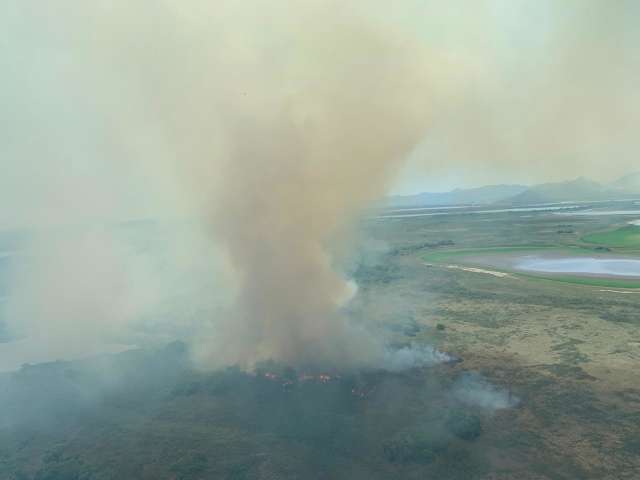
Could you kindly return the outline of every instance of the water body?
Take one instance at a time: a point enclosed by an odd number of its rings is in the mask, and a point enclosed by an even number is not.
[[[575,209],[576,207],[572,205],[566,205],[562,206],[546,206],[520,207],[496,209],[472,210],[461,212],[457,211],[435,212],[411,213],[394,213],[397,212],[411,211],[416,209],[408,209],[394,210],[392,214],[382,215],[375,217],[379,219],[394,218],[403,218],[429,216],[460,214],[490,214],[514,212],[539,212]]]
[[[373,218],[379,219],[398,218],[421,217],[426,216],[449,215],[449,212],[430,212],[428,213],[420,213],[402,214],[398,214],[382,215]]]
[[[577,215],[586,216],[619,215],[640,215],[640,210],[582,210],[584,211],[572,212],[555,212],[555,214],[560,215]]]
[[[474,205],[460,205],[458,206],[443,206],[421,207],[400,207],[386,210],[388,211],[386,212],[391,214],[398,213],[414,211],[422,211],[445,210],[454,210],[459,209],[472,208]]]
[[[590,276],[606,276],[630,278],[640,278],[640,259],[618,258],[590,257],[572,257],[548,258],[536,256],[528,256],[516,260],[514,264],[514,269],[523,271],[547,273],[562,273],[583,275]]]

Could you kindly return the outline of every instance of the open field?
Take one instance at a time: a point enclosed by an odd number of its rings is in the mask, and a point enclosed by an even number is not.
[[[500,451],[492,478],[633,479],[640,466],[637,459],[640,434],[640,374],[637,368],[640,357],[640,297],[629,282],[607,279],[555,277],[551,279],[462,262],[464,257],[478,251],[508,254],[530,251],[544,252],[560,251],[567,255],[638,255],[637,250],[606,245],[607,252],[580,240],[590,233],[619,227],[620,219],[603,215],[567,217],[540,212],[526,217],[507,212],[503,215],[477,216],[452,215],[380,222],[369,226],[375,236],[386,241],[392,258],[366,272],[377,280],[360,292],[379,305],[368,307],[367,312],[384,324],[402,321],[421,327],[416,336],[464,359],[462,368],[480,371],[497,384],[510,387],[523,400],[519,408],[510,413],[509,428],[512,432],[501,437],[506,442],[513,442],[507,450]],[[478,272],[472,268],[510,273],[505,278]],[[524,465],[506,459],[525,458]],[[471,268],[448,268],[452,265]]]
[[[634,225],[628,225],[617,229],[594,233],[587,235],[582,238],[584,242],[596,244],[605,245],[612,247],[629,248],[640,248],[640,226]]]

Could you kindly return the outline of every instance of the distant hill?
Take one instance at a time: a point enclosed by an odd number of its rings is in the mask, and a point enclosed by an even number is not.
[[[500,203],[517,204],[529,204],[552,203],[571,201],[587,201],[619,199],[640,194],[640,172],[625,176],[607,185],[602,184],[583,177],[570,181],[542,184],[534,186]]]
[[[528,204],[551,203],[567,201],[594,200],[604,200],[614,197],[615,195],[611,188],[606,187],[599,183],[582,177],[573,180],[562,182],[540,184],[532,187],[506,200],[505,203],[514,204]]]
[[[466,189],[456,189],[452,191],[438,193],[426,192],[414,195],[400,196],[391,196],[386,198],[383,206],[388,207],[405,207],[438,206],[454,205],[483,204],[495,203],[514,196],[527,190],[528,186],[518,185],[491,185],[481,187]]]
[[[432,207],[456,205],[511,204],[515,205],[552,203],[574,201],[587,201],[621,199],[627,197],[640,197],[640,171],[625,175],[608,184],[602,184],[583,177],[568,181],[541,184],[532,186],[501,184],[465,189],[457,189],[447,192],[426,192],[413,195],[401,196],[397,195],[388,197],[379,205],[386,208],[415,207]]]
[[[640,170],[623,176],[613,182],[610,183],[610,186],[615,189],[620,190],[631,193],[640,193]]]

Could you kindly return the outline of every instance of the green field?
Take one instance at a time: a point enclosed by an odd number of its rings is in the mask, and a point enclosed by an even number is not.
[[[633,225],[629,225],[617,229],[589,234],[581,238],[584,242],[601,245],[605,245],[609,247],[628,248],[640,248],[640,226]]]
[[[442,261],[456,257],[462,257],[480,254],[500,254],[518,252],[525,252],[530,253],[554,251],[562,253],[566,255],[577,255],[592,252],[592,250],[581,247],[575,246],[541,245],[519,245],[515,246],[488,247],[484,248],[470,249],[441,250],[428,253],[423,256],[423,260],[437,262]]]
[[[555,276],[554,277],[541,275],[526,274],[518,273],[519,276],[546,281],[570,283],[580,285],[619,288],[634,289],[640,288],[640,281],[636,280],[621,280],[610,278],[603,278],[581,277],[569,275]]]

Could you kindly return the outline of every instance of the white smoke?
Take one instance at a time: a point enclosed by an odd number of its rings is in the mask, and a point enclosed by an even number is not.
[[[384,353],[383,366],[386,370],[397,372],[414,368],[420,368],[433,366],[437,364],[449,362],[453,360],[452,356],[438,350],[432,346],[428,345],[410,344],[412,345],[396,349],[387,348]]]
[[[476,406],[491,411],[516,407],[520,402],[519,398],[511,394],[508,390],[502,389],[490,383],[483,377],[475,373],[466,372],[456,381],[452,388],[452,397],[463,403],[472,406]]]

